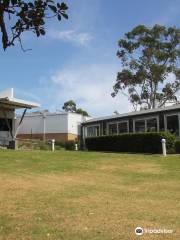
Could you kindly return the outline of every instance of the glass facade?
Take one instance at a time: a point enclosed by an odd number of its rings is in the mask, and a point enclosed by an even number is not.
[[[167,125],[167,130],[173,134],[175,134],[177,137],[179,134],[179,120],[178,115],[170,115],[172,116],[168,116],[166,117]]]
[[[98,124],[97,126],[91,126],[87,127],[87,137],[92,137],[99,136],[100,135],[99,131],[100,131]]]
[[[145,132],[145,120],[136,120],[135,123],[135,132]]]
[[[127,133],[128,131],[128,122],[122,122],[118,123],[118,132],[119,134],[123,133]]]
[[[109,135],[116,135],[118,131],[117,130],[117,123],[113,123],[108,125],[109,129]]]
[[[157,130],[157,119],[155,118],[150,118],[152,119],[147,119],[146,121],[147,127],[146,131],[149,132],[157,132],[158,128]]]
[[[165,131],[167,130],[177,136],[180,136],[180,114],[175,112],[174,114],[170,115],[166,113],[159,113],[155,115],[155,114],[150,115],[150,114],[144,116],[143,115],[141,119],[140,116],[136,118],[130,117],[130,118],[126,120],[117,119],[111,122],[105,120],[96,125],[88,126],[86,128],[86,135],[87,137],[91,137],[103,135],[116,135],[131,132],[152,132]],[[7,128],[2,124],[3,128]]]

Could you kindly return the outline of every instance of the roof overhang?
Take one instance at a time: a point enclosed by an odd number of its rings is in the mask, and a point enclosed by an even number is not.
[[[180,111],[180,104],[176,104],[169,106],[165,107],[152,109],[148,110],[135,111],[127,113],[120,114],[114,115],[103,117],[97,118],[93,118],[82,123],[82,125],[90,123],[93,123],[101,121],[107,121],[117,119],[133,117],[133,118],[136,117],[140,116],[153,114],[163,112],[176,111]]]
[[[14,109],[27,108],[29,109],[39,107],[41,106],[37,103],[32,102],[23,100],[22,99],[18,99],[14,97],[13,88],[9,89],[0,93],[0,107],[11,109]]]

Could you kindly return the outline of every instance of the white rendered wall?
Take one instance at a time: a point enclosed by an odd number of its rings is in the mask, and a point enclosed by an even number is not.
[[[53,115],[48,115],[46,119],[46,132],[49,133],[67,133],[68,131],[68,129],[67,114],[55,114]]]
[[[45,132],[48,133],[67,133],[68,129],[67,125],[67,114],[45,114],[45,119],[44,119],[42,114],[36,114],[32,115],[26,115],[20,127],[18,134],[43,134],[44,128],[44,121],[45,123]],[[19,121],[19,118],[17,118],[17,125]]]
[[[85,121],[86,119],[87,121],[87,117],[85,117],[79,114],[73,113],[69,113],[68,116],[68,133],[74,134],[76,135],[80,135],[80,131],[81,123]]]
[[[25,116],[23,121],[18,132],[18,134],[43,134],[44,130],[44,121],[45,123],[45,132],[48,133],[69,133],[77,135],[80,135],[80,127],[81,123],[87,119],[87,117],[83,117],[82,115],[74,113],[45,113],[45,119],[44,119],[42,114],[35,114],[27,115]],[[19,116],[16,121],[16,126],[17,126],[20,120]]]

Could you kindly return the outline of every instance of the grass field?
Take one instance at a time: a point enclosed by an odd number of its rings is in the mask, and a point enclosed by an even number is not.
[[[172,156],[165,158],[158,155],[135,155],[108,153],[55,151],[57,152],[39,151],[0,151],[0,240],[42,240],[46,239],[55,240],[87,240],[91,239],[96,240],[102,240],[121,239],[125,240],[142,239],[165,239],[180,240],[180,155]],[[142,236],[135,236],[134,229],[138,226],[149,228],[160,228],[173,229],[173,234],[145,234]]]

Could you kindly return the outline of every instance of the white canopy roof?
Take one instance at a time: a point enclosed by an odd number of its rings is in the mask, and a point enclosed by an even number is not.
[[[9,89],[8,89],[2,92],[0,92],[0,107],[1,107],[12,109],[25,108],[31,109],[32,108],[40,107],[40,105],[36,103],[28,101],[22,100],[23,99],[18,99],[14,97],[14,92],[13,88]]]

